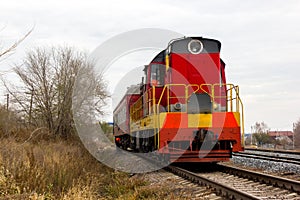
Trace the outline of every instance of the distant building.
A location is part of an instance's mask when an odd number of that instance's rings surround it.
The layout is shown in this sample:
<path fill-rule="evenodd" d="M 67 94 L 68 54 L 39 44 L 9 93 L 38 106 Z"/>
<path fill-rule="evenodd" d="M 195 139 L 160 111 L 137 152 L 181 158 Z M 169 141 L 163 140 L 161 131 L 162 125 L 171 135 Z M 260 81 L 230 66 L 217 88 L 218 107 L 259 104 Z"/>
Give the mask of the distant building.
<path fill-rule="evenodd" d="M 292 143 L 293 141 L 293 132 L 291 131 L 269 131 L 268 134 L 270 137 L 276 140 L 285 140 L 289 143 Z"/>
<path fill-rule="evenodd" d="M 275 139 L 277 137 L 287 137 L 291 139 L 293 139 L 293 132 L 291 131 L 269 131 L 268 134 L 269 136 Z"/>

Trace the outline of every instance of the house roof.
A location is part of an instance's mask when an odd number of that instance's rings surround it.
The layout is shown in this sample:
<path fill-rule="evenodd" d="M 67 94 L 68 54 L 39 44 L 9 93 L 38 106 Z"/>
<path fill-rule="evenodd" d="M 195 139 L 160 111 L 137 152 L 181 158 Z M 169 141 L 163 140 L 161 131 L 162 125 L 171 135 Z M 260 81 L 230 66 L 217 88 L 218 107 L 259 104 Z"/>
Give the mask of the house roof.
<path fill-rule="evenodd" d="M 293 132 L 291 131 L 269 131 L 268 134 L 269 136 L 273 137 L 288 136 L 293 136 Z"/>

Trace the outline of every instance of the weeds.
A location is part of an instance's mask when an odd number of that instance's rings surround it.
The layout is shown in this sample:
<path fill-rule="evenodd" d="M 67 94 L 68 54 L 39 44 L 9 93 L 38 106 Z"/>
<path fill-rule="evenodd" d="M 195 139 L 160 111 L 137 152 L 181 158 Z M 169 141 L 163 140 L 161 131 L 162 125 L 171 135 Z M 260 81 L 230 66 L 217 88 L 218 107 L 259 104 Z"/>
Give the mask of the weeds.
<path fill-rule="evenodd" d="M 37 200 L 52 199 L 72 200 L 77 199 L 164 199 L 169 196 L 168 191 L 161 188 L 149 187 L 146 181 L 139 178 L 131 178 L 125 173 L 115 171 L 101 164 L 89 154 L 79 142 L 74 142 L 57 140 L 34 142 L 18 142 L 12 138 L 2 138 L 0 149 L 0 199 L 33 199 Z"/>

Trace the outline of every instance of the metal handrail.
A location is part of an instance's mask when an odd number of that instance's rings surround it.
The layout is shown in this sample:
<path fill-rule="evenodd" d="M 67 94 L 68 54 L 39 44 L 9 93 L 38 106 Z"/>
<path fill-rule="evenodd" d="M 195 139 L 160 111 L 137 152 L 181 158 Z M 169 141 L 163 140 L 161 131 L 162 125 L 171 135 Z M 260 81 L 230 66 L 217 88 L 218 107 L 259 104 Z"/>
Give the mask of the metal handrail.
<path fill-rule="evenodd" d="M 167 94 L 167 112 L 170 112 L 170 98 L 184 98 L 186 103 L 191 96 L 189 93 L 189 87 L 196 87 L 198 88 L 191 93 L 195 93 L 200 90 L 207 94 L 211 97 L 211 101 L 213 102 L 218 99 L 226 98 L 226 112 L 241 112 L 241 119 L 242 139 L 244 136 L 244 106 L 239 96 L 239 87 L 232 84 L 222 83 L 223 84 L 216 83 L 218 84 L 199 84 L 201 85 L 193 84 L 166 84 L 163 89 L 158 99 L 156 99 L 156 87 L 152 85 L 152 98 L 147 98 L 147 105 L 149 102 L 149 114 L 151 109 L 154 115 L 160 113 L 160 105 L 166 92 Z M 133 105 L 130 109 L 130 115 L 135 121 L 140 119 L 139 113 L 143 107 L 142 99 L 143 97 L 142 95 Z M 175 96 L 177 97 L 170 97 L 170 87 L 177 86 L 184 87 L 185 91 L 185 95 L 181 97 Z M 221 96 L 223 95 L 217 96 L 215 94 L 215 88 L 218 87 L 224 87 L 222 86 L 228 87 L 226 91 L 226 96 Z M 153 122 L 158 126 L 159 120 L 155 118 Z M 208 87 L 208 91 L 203 88 Z M 244 146 L 244 141 L 242 141 L 242 145 Z M 234 100 L 235 102 L 235 110 L 234 107 Z"/>
<path fill-rule="evenodd" d="M 156 113 L 160 113 L 159 108 L 159 106 L 164 95 L 166 88 L 172 86 L 181 86 L 185 85 L 185 103 L 191 95 L 188 94 L 188 88 L 198 86 L 197 90 L 193 91 L 193 93 L 195 93 L 200 90 L 204 92 L 210 96 L 213 103 L 216 99 L 226 98 L 226 103 L 227 101 L 226 107 L 226 111 L 234 112 L 233 104 L 234 100 L 236 104 L 235 107 L 235 111 L 241 113 L 241 117 L 240 122 L 241 120 L 241 126 L 242 138 L 245 138 L 244 137 L 244 106 L 240 97 L 239 96 L 239 87 L 232 84 L 225 83 L 219 84 L 220 83 L 216 84 L 199 84 L 201 85 L 193 84 L 186 84 L 188 85 L 182 84 L 169 84 L 165 85 L 160 97 L 157 103 L 156 108 Z M 215 87 L 221 87 L 224 86 L 229 87 L 229 89 L 227 89 L 226 94 L 225 96 L 216 96 L 215 93 Z M 167 90 L 167 104 L 168 112 L 170 111 L 169 108 L 170 107 L 169 102 L 170 99 L 169 90 Z M 205 86 L 210 88 L 210 92 L 204 89 Z M 242 146 L 244 146 L 244 140 L 242 139 Z M 228 103 L 230 106 L 230 108 L 228 108 Z"/>

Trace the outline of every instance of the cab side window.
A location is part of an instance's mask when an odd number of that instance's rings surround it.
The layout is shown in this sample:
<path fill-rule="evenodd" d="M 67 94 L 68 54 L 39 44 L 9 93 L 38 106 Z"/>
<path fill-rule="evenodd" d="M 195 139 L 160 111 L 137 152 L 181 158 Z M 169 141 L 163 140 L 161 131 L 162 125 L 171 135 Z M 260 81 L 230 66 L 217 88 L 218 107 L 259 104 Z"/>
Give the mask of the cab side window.
<path fill-rule="evenodd" d="M 151 86 L 162 86 L 164 85 L 165 75 L 165 66 L 160 64 L 152 64 L 151 67 L 151 81 L 150 79 Z"/>

